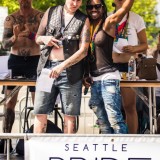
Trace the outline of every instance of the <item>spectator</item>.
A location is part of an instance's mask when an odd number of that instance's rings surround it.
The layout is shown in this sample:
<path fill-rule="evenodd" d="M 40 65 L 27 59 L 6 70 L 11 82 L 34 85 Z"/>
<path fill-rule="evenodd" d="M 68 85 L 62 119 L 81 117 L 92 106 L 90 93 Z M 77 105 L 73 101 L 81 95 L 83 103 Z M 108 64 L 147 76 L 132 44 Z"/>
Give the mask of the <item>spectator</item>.
<path fill-rule="evenodd" d="M 130 11 L 129 10 L 123 18 L 121 22 L 117 23 L 116 28 L 115 34 L 115 38 L 113 50 L 113 60 L 117 65 L 118 68 L 120 72 L 128 72 L 128 62 L 131 56 L 132 56 L 136 57 L 136 53 L 146 52 L 148 46 L 147 41 L 145 27 L 144 21 L 142 17 L 135 13 Z M 126 122 L 128 126 L 129 133 L 135 134 L 137 133 L 138 125 L 138 118 L 136 108 L 136 95 L 134 91 L 130 88 L 121 88 L 122 102 L 126 117 Z M 125 2 L 125 0 L 114 0 L 114 2 L 115 10 L 118 11 L 122 6 Z M 121 44 L 125 39 L 128 44 L 123 46 L 121 51 L 117 51 L 117 46 L 119 41 L 120 42 L 121 40 Z"/>
<path fill-rule="evenodd" d="M 9 57 L 8 64 L 8 68 L 12 70 L 12 78 L 15 78 L 21 76 L 27 78 L 36 78 L 36 71 L 38 63 L 40 52 L 40 47 L 35 41 L 35 36 L 42 17 L 43 13 L 37 10 L 32 8 L 32 0 L 18 0 L 18 1 L 20 7 L 21 8 L 14 13 L 6 17 L 4 24 L 4 30 L 2 43 L 4 48 L 7 49 L 7 48 L 11 48 L 11 53 Z M 9 133 L 11 132 L 15 117 L 15 106 L 17 101 L 18 93 L 12 97 L 6 105 L 5 114 L 4 125 L 4 129 L 3 129 L 5 133 Z M 11 93 L 11 91 L 16 86 L 8 86 L 7 89 L 7 95 Z M 34 103 L 34 97 L 35 87 L 30 87 L 30 91 L 32 94 L 32 98 Z"/>

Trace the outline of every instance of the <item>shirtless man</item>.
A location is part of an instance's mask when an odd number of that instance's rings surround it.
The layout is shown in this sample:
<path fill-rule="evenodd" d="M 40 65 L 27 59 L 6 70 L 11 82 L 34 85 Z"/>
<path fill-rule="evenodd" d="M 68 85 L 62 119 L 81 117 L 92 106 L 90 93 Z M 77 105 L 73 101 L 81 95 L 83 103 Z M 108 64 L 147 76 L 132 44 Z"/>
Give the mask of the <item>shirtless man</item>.
<path fill-rule="evenodd" d="M 35 41 L 35 36 L 39 26 L 43 13 L 39 11 L 32 8 L 32 0 L 18 0 L 19 5 L 20 9 L 14 13 L 6 17 L 4 24 L 4 28 L 3 39 L 2 44 L 5 49 L 7 48 L 11 48 L 11 53 L 8 62 L 8 68 L 12 70 L 12 78 L 19 76 L 22 76 L 26 78 L 36 78 L 36 71 L 38 63 L 40 52 L 40 47 Z M 3 129 L 5 133 L 9 133 L 11 132 L 15 117 L 15 111 L 14 111 L 17 100 L 18 94 L 17 92 L 6 105 L 5 117 L 4 122 L 4 127 Z M 30 92 L 32 92 L 32 99 L 34 99 L 34 97 L 35 87 L 28 87 L 30 88 Z M 7 96 L 15 86 L 8 86 L 7 89 Z"/>

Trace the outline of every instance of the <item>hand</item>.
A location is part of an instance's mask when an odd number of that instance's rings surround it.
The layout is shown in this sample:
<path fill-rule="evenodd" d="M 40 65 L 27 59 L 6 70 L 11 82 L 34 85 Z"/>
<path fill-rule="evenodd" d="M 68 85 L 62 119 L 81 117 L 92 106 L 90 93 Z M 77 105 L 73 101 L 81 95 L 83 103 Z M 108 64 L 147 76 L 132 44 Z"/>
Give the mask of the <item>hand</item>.
<path fill-rule="evenodd" d="M 58 42 L 62 42 L 56 39 L 52 36 L 43 36 L 42 40 L 45 45 L 50 46 L 55 46 L 56 48 L 60 48 L 58 44 L 56 43 Z"/>
<path fill-rule="evenodd" d="M 16 24 L 18 25 L 14 25 L 13 28 L 13 33 L 15 37 L 18 37 L 19 33 L 20 34 L 22 27 L 20 24 Z"/>
<path fill-rule="evenodd" d="M 62 63 L 53 68 L 52 69 L 49 76 L 51 78 L 58 78 L 60 74 L 63 70 L 65 68 L 62 67 Z"/>
<path fill-rule="evenodd" d="M 83 85 L 87 88 L 89 88 L 93 82 L 92 78 L 90 77 L 84 77 L 83 80 Z"/>
<path fill-rule="evenodd" d="M 31 27 L 30 26 L 32 25 L 28 24 L 26 24 L 24 26 L 24 30 L 20 32 L 22 33 L 19 33 L 19 37 L 27 37 L 27 39 L 31 31 L 30 29 Z"/>
<path fill-rule="evenodd" d="M 124 53 L 134 53 L 135 51 L 135 47 L 130 45 L 126 45 L 128 46 L 124 46 L 122 50 Z"/>

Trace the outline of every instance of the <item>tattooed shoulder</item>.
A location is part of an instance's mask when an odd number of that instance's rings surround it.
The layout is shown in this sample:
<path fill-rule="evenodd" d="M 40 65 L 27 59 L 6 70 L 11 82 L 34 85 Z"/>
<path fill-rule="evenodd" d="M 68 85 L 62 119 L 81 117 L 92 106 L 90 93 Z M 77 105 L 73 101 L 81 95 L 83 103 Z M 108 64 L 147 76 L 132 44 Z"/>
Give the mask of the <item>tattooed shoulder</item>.
<path fill-rule="evenodd" d="M 87 18 L 83 28 L 81 36 L 83 42 L 84 41 L 86 42 L 84 43 L 89 43 L 90 41 L 90 26 L 89 19 Z"/>
<path fill-rule="evenodd" d="M 4 22 L 4 26 L 9 26 L 13 25 L 14 21 L 13 17 L 10 15 L 8 16 L 7 16 Z"/>

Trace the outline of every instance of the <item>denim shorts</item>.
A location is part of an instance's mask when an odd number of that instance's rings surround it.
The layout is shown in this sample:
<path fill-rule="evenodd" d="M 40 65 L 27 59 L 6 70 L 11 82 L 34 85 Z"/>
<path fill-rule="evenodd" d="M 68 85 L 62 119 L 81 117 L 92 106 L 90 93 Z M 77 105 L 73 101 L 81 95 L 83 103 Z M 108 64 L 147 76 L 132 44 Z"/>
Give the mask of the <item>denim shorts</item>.
<path fill-rule="evenodd" d="M 34 110 L 34 114 L 50 114 L 53 112 L 55 104 L 58 94 L 60 94 L 60 98 L 62 106 L 62 113 L 66 115 L 76 116 L 80 115 L 81 98 L 82 90 L 82 81 L 79 81 L 72 85 L 68 82 L 66 70 L 63 70 L 63 71 L 59 76 L 53 83 L 51 91 L 51 93 L 40 91 L 36 91 L 35 97 Z M 62 62 L 57 62 L 47 61 L 47 63 L 45 67 L 46 68 L 50 69 L 61 63 Z"/>

